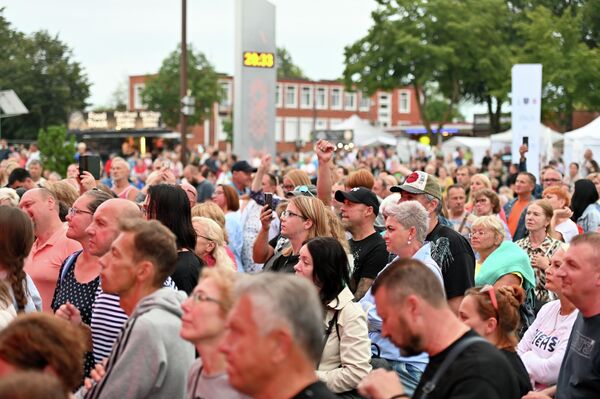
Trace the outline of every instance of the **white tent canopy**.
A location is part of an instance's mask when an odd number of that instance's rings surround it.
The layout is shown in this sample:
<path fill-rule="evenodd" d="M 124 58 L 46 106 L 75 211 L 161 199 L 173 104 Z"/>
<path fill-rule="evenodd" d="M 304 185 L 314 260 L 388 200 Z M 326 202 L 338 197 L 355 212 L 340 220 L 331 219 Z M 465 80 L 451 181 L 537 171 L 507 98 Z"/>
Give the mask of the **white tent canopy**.
<path fill-rule="evenodd" d="M 333 130 L 352 130 L 354 134 L 353 142 L 358 146 L 368 146 L 387 145 L 396 146 L 398 141 L 394 135 L 385 132 L 381 129 L 371 125 L 368 121 L 362 119 L 356 114 L 350 117 L 339 124 L 335 125 L 330 128 Z"/>
<path fill-rule="evenodd" d="M 540 149 L 542 157 L 545 163 L 553 158 L 553 144 L 563 139 L 563 135 L 560 133 L 542 124 L 541 123 L 540 138 Z M 508 130 L 501 133 L 491 135 L 491 145 L 492 153 L 495 154 L 502 151 L 507 146 L 512 146 L 512 130 Z"/>
<path fill-rule="evenodd" d="M 565 165 L 567 165 L 571 162 L 577 162 L 581 164 L 583 161 L 583 156 L 585 149 L 591 149 L 596 158 L 600 153 L 600 116 L 591 122 L 584 126 L 564 134 L 564 157 Z"/>
<path fill-rule="evenodd" d="M 455 151 L 457 147 L 467 148 L 473 153 L 473 161 L 475 165 L 480 165 L 486 150 L 490 149 L 490 138 L 480 137 L 467 137 L 457 136 L 445 141 L 442 145 L 442 151 L 446 154 L 451 154 Z"/>

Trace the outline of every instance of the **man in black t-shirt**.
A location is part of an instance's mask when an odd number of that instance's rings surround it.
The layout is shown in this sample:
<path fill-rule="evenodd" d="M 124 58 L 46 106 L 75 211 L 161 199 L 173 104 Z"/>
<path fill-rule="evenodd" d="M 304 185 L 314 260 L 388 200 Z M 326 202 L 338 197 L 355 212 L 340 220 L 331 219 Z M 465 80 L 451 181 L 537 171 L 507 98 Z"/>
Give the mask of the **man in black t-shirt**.
<path fill-rule="evenodd" d="M 386 245 L 384 240 L 374 227 L 375 220 L 379 212 L 379 202 L 376 195 L 369 189 L 362 187 L 357 187 L 346 192 L 338 190 L 335 194 L 336 201 L 342 203 L 341 210 L 342 223 L 347 231 L 351 233 L 352 237 L 349 241 L 354 261 L 354 269 L 351 277 L 350 288 L 354 294 L 356 300 L 360 300 L 371 286 L 375 278 L 387 263 L 389 255 L 386 249 Z"/>
<path fill-rule="evenodd" d="M 415 200 L 421 203 L 429 213 L 429 231 L 425 241 L 432 243 L 431 256 L 441 268 L 447 299 L 451 309 L 457 314 L 459 306 L 466 290 L 474 285 L 475 257 L 469 242 L 460 234 L 449 227 L 442 225 L 437 218 L 442 205 L 442 196 L 441 187 L 437 178 L 421 171 L 415 171 L 407 177 L 403 185 L 391 187 L 391 191 L 401 193 L 401 201 Z"/>
<path fill-rule="evenodd" d="M 372 288 L 378 313 L 382 320 L 381 331 L 407 356 L 426 351 L 430 357 L 429 362 L 413 395 L 413 399 L 421 398 L 452 349 L 462 341 L 478 335 L 458 319 L 449 307 L 441 285 L 433 272 L 418 260 L 404 259 L 395 261 L 380 273 Z M 444 373 L 440 375 L 436 387 L 428 394 L 428 399 L 450 399 L 454 398 L 469 399 L 521 399 L 517 380 L 507 360 L 493 345 L 482 339 L 472 343 L 461 351 Z M 359 393 L 372 399 L 407 398 L 396 372 L 377 369 L 368 375 L 359 385 Z"/>

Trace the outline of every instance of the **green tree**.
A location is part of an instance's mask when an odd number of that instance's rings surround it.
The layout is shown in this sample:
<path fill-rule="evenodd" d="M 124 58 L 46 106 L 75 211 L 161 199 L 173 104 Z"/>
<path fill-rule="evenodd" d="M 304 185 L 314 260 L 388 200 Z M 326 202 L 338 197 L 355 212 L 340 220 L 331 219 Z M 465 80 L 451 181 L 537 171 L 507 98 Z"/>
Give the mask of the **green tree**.
<path fill-rule="evenodd" d="M 35 139 L 39 129 L 46 129 L 50 126 L 64 124 L 70 112 L 84 109 L 90 93 L 90 85 L 81 65 L 73 59 L 71 50 L 57 36 L 53 36 L 45 31 L 39 31 L 27 36 L 13 29 L 0 11 L 0 53 L 5 55 L 0 65 L 0 88 L 14 90 L 29 110 L 29 114 L 7 119 L 2 121 L 3 134 L 10 138 Z"/>
<path fill-rule="evenodd" d="M 181 50 L 180 47 L 174 51 L 165 58 L 157 75 L 151 77 L 147 82 L 141 94 L 144 103 L 148 105 L 149 109 L 160 111 L 163 119 L 167 125 L 174 128 L 179 123 L 181 106 L 179 89 L 180 69 L 180 58 Z M 221 99 L 221 90 L 218 80 L 218 76 L 213 67 L 202 52 L 195 52 L 193 48 L 188 46 L 188 87 L 191 91 L 191 95 L 195 98 L 195 113 L 187 118 L 190 126 L 199 123 L 207 118 L 210 114 L 212 105 Z"/>
<path fill-rule="evenodd" d="M 74 157 L 76 149 L 75 137 L 71 135 L 67 139 L 67 131 L 64 125 L 50 126 L 46 129 L 40 129 L 37 142 L 41 155 L 41 160 L 46 170 L 58 172 L 62 176 L 66 176 L 68 165 L 74 162 Z"/>
<path fill-rule="evenodd" d="M 464 67 L 460 57 L 460 49 L 467 45 L 468 33 L 463 28 L 462 22 L 469 9 L 459 0 L 378 0 L 379 6 L 372 14 L 373 24 L 365 37 L 345 48 L 345 61 L 344 80 L 348 88 L 354 86 L 370 95 L 379 89 L 389 90 L 402 86 L 412 86 L 415 90 L 417 102 L 422 121 L 430 136 L 432 135 L 431 124 L 425 109 L 430 98 L 434 93 L 429 87 L 435 87 L 448 101 L 448 108 L 440 121 L 440 126 L 449 119 L 452 110 L 461 98 L 462 90 L 461 71 Z"/>
<path fill-rule="evenodd" d="M 519 30 L 524 39 L 524 44 L 520 58 L 521 62 L 534 62 L 543 64 L 542 98 L 542 111 L 544 120 L 552 120 L 568 130 L 572 130 L 572 119 L 573 111 L 577 109 L 584 109 L 595 110 L 600 109 L 600 48 L 590 48 L 583 40 L 581 34 L 581 14 L 569 13 L 564 13 L 560 16 L 555 15 L 548 9 L 542 6 L 538 6 L 533 10 L 526 13 L 526 19 L 518 24 Z"/>
<path fill-rule="evenodd" d="M 278 47 L 276 51 L 277 77 L 280 78 L 296 78 L 305 79 L 306 77 L 300 67 L 294 64 L 291 56 L 287 50 L 282 47 Z"/>

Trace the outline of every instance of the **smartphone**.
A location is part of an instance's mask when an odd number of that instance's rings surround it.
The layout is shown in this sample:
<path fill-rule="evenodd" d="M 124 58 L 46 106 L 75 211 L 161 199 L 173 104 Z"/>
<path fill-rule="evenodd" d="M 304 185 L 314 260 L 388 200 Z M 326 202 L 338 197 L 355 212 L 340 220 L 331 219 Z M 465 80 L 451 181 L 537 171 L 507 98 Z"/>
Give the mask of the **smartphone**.
<path fill-rule="evenodd" d="M 80 176 L 85 171 L 90 172 L 94 177 L 94 179 L 99 180 L 101 172 L 101 164 L 99 155 L 81 155 L 79 159 L 79 170 Z"/>
<path fill-rule="evenodd" d="M 528 136 L 523 136 L 522 140 L 522 144 L 528 146 L 529 144 L 529 140 Z"/>
<path fill-rule="evenodd" d="M 265 192 L 264 195 L 265 200 L 265 204 L 268 205 L 269 209 L 273 210 L 273 193 L 267 192 Z"/>

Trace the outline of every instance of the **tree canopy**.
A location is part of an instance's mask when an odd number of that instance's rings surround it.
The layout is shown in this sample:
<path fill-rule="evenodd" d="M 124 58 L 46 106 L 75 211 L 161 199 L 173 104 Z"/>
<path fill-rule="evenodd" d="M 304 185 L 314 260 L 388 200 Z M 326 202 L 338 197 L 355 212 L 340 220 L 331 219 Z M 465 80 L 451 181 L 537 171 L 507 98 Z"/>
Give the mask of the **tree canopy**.
<path fill-rule="evenodd" d="M 573 110 L 579 108 L 597 110 L 600 106 L 597 87 L 600 59 L 597 48 L 600 26 L 600 2 L 588 0 L 377 0 L 378 6 L 372 14 L 373 24 L 364 37 L 346 47 L 344 79 L 348 87 L 356 87 L 370 94 L 379 89 L 388 90 L 405 85 L 414 86 L 424 126 L 431 132 L 427 104 L 435 93 L 431 88 L 435 88 L 442 96 L 448 110 L 441 115 L 437 104 L 436 121 L 443 124 L 452 118 L 452 111 L 459 101 L 464 100 L 487 104 L 492 129 L 499 132 L 502 107 L 508 103 L 511 83 L 511 66 L 517 63 L 543 63 L 543 111 L 546 118 L 552 118 L 569 128 Z"/>
<path fill-rule="evenodd" d="M 84 109 L 90 93 L 90 84 L 81 64 L 73 60 L 72 50 L 58 38 L 45 31 L 41 31 L 26 35 L 13 29 L 8 21 L 2 16 L 3 9 L 0 9 L 0 53 L 4 55 L 3 60 L 0 64 L 0 89 L 5 90 L 10 89 L 14 90 L 29 110 L 29 114 L 2 120 L 2 135 L 11 138 L 35 140 L 40 129 L 46 130 L 49 126 L 65 124 L 70 112 Z"/>
<path fill-rule="evenodd" d="M 277 70 L 277 78 L 300 78 L 302 79 L 306 77 L 300 67 L 293 63 L 292 58 L 290 54 L 286 49 L 282 47 L 278 47 L 276 52 Z"/>
<path fill-rule="evenodd" d="M 175 51 L 169 54 L 163 61 L 158 74 L 149 78 L 141 94 L 144 103 L 152 110 L 160 111 L 164 122 L 171 127 L 176 127 L 179 121 L 181 105 L 179 89 L 180 69 L 180 58 L 181 50 L 179 46 Z M 221 90 L 218 80 L 218 75 L 203 53 L 194 51 L 193 47 L 188 45 L 188 87 L 191 91 L 191 95 L 195 98 L 195 113 L 188 117 L 188 125 L 198 124 L 210 115 L 211 106 L 221 98 Z"/>

